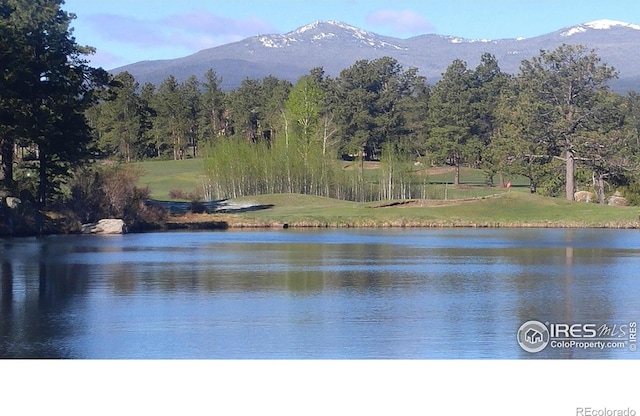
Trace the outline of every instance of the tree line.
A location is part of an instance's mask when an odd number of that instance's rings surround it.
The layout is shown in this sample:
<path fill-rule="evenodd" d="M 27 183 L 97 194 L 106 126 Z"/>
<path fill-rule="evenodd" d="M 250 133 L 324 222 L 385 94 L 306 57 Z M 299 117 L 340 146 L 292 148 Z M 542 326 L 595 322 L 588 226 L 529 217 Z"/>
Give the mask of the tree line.
<path fill-rule="evenodd" d="M 438 81 L 431 85 L 415 68 L 404 69 L 393 57 L 358 61 L 335 77 L 326 76 L 322 68 L 315 68 L 294 83 L 271 76 L 260 79 L 245 79 L 236 90 L 222 91 L 220 78 L 212 68 L 199 80 L 195 75 L 181 82 L 171 75 L 158 85 L 140 84 L 126 71 L 114 76 L 88 65 L 87 57 L 93 49 L 77 45 L 69 25 L 75 16 L 62 10 L 63 0 L 0 0 L 0 59 L 2 89 L 0 93 L 0 154 L 4 188 L 13 190 L 30 186 L 41 205 L 59 196 L 73 173 L 96 160 L 107 159 L 129 162 L 157 158 L 169 159 L 204 158 L 210 181 L 204 186 L 206 197 L 219 198 L 265 192 L 300 192 L 358 200 L 426 196 L 425 179 L 411 173 L 416 162 L 425 167 L 448 165 L 455 169 L 454 185 L 460 185 L 460 168 L 466 166 L 485 171 L 488 185 L 503 183 L 516 175 L 528 178 L 531 191 L 573 199 L 576 188 L 595 188 L 602 203 L 607 190 L 623 187 L 638 194 L 638 155 L 640 148 L 640 96 L 634 92 L 623 95 L 613 92 L 607 84 L 617 76 L 615 69 L 600 60 L 596 52 L 581 45 L 564 45 L 522 61 L 518 75 L 505 74 L 494 56 L 484 53 L 475 69 L 459 59 L 451 63 Z M 374 187 L 364 179 L 363 161 L 382 161 Z M 351 170 L 342 169 L 341 160 L 354 160 Z"/>
<path fill-rule="evenodd" d="M 454 186 L 460 184 L 460 167 L 467 166 L 485 170 L 489 186 L 518 174 L 529 178 L 531 191 L 573 199 L 576 188 L 593 187 L 603 202 L 606 189 L 637 184 L 640 135 L 640 98 L 634 91 L 622 96 L 608 88 L 609 81 L 617 77 L 616 71 L 585 46 L 563 45 L 522 62 L 518 75 L 503 73 L 494 55 L 484 54 L 475 68 L 458 59 L 450 64 L 439 81 L 432 85 L 413 68 L 405 69 L 392 57 L 358 61 L 334 78 L 326 76 L 322 68 L 314 68 L 294 84 L 271 76 L 261 80 L 245 79 L 237 89 L 225 92 L 220 89 L 221 79 L 210 69 L 201 83 L 194 75 L 181 84 L 171 75 L 156 88 L 153 84 L 138 85 L 130 73 L 116 74 L 102 100 L 87 113 L 102 153 L 126 161 L 155 157 L 179 159 L 200 156 L 203 148 L 212 161 L 210 169 L 217 196 L 270 190 L 316 192 L 334 196 L 345 192 L 331 192 L 327 187 L 334 160 L 344 159 L 425 161 L 432 165 L 451 165 L 455 170 Z M 233 154 L 244 154 L 256 172 L 242 166 Z M 283 172 L 267 174 L 269 162 Z M 241 185 L 243 176 L 254 181 L 253 185 Z M 256 185 L 261 171 L 264 185 Z M 235 177 L 234 184 L 222 177 Z M 315 168 L 314 181 L 309 178 Z"/>

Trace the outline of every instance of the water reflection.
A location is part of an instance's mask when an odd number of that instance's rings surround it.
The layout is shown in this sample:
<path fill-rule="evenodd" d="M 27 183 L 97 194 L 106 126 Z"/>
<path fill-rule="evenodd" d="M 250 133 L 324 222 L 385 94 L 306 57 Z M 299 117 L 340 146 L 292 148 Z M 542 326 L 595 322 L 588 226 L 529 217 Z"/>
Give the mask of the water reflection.
<path fill-rule="evenodd" d="M 520 349 L 514 339 L 520 323 L 534 319 L 544 322 L 600 322 L 619 323 L 638 318 L 640 310 L 636 297 L 640 284 L 632 272 L 639 266 L 640 239 L 636 231 L 590 230 L 350 230 L 284 231 L 144 234 L 110 238 L 79 236 L 5 240 L 0 256 L 2 279 L 0 334 L 0 357 L 101 358 L 535 358 Z M 634 358 L 629 351 L 546 350 L 534 356 L 538 358 Z"/>
<path fill-rule="evenodd" d="M 11 263 L 7 261 L 3 261 L 2 264 L 1 289 L 0 298 L 0 308 L 3 316 L 7 315 L 7 316 L 11 313 L 13 297 L 13 272 Z"/>

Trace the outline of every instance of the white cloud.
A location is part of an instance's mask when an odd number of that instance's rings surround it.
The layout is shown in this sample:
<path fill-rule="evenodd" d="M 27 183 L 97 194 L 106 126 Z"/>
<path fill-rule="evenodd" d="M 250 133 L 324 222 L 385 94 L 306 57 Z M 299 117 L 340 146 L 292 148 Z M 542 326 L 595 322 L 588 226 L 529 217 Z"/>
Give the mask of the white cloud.
<path fill-rule="evenodd" d="M 87 17 L 94 30 L 105 40 L 143 48 L 154 48 L 181 47 L 190 50 L 216 46 L 231 41 L 248 37 L 261 33 L 271 33 L 275 32 L 271 25 L 258 18 L 250 17 L 239 19 L 234 19 L 216 15 L 206 11 L 198 11 L 187 13 L 175 14 L 155 20 L 115 14 L 95 14 Z"/>

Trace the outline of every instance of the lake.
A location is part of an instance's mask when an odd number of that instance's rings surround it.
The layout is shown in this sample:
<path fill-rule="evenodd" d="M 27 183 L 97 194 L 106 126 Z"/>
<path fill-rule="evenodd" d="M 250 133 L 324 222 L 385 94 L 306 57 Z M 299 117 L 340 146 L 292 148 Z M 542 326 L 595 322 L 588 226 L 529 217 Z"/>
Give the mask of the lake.
<path fill-rule="evenodd" d="M 288 229 L 276 230 L 153 233 L 118 236 L 59 236 L 0 240 L 1 284 L 0 358 L 151 359 L 485 359 L 560 358 L 635 359 L 635 323 L 640 317 L 640 230 L 573 229 Z M 522 339 L 538 344 L 546 333 L 546 347 L 538 352 L 526 352 Z"/>

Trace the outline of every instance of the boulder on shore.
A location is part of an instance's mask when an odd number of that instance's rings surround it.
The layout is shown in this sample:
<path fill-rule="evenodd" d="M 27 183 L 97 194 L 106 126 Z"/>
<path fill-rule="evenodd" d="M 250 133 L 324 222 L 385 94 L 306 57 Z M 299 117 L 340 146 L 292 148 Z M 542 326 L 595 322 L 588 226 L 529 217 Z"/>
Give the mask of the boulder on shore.
<path fill-rule="evenodd" d="M 87 224 L 83 224 L 81 232 L 84 234 L 111 235 L 124 234 L 126 233 L 126 225 L 122 219 L 102 219 L 95 223 Z"/>
<path fill-rule="evenodd" d="M 628 202 L 626 198 L 618 191 L 616 191 L 613 195 L 609 197 L 608 201 L 608 205 L 611 206 L 627 206 Z"/>

